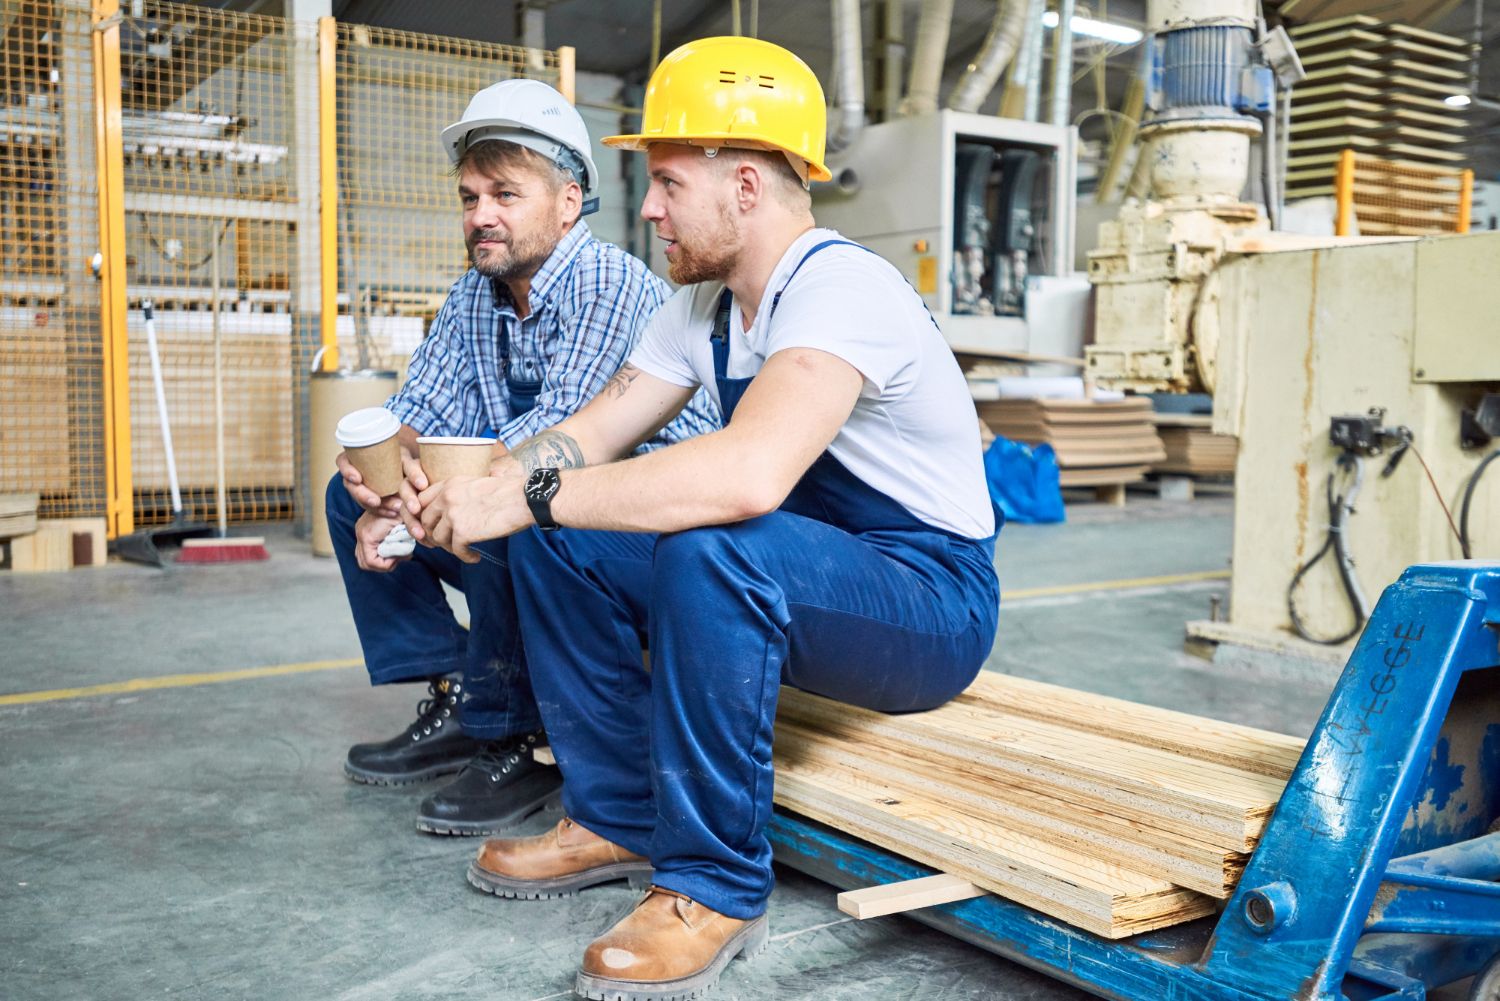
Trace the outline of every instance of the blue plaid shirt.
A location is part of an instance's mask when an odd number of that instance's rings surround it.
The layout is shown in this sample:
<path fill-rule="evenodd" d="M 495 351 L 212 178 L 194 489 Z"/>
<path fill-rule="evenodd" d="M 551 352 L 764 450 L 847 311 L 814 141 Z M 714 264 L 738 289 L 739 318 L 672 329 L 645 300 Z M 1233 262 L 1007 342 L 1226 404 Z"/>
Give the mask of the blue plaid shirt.
<path fill-rule="evenodd" d="M 563 238 L 532 279 L 526 320 L 518 318 L 507 285 L 492 282 L 472 268 L 452 287 L 427 336 L 412 357 L 406 383 L 384 406 L 422 436 L 498 436 L 508 448 L 565 419 L 587 403 L 626 361 L 653 313 L 671 294 L 670 287 L 636 258 L 595 238 L 581 220 Z M 701 388 L 680 415 L 642 447 L 644 451 L 720 429 L 718 408 Z M 512 406 L 506 371 L 513 380 L 542 383 L 533 409 L 517 416 Z"/>

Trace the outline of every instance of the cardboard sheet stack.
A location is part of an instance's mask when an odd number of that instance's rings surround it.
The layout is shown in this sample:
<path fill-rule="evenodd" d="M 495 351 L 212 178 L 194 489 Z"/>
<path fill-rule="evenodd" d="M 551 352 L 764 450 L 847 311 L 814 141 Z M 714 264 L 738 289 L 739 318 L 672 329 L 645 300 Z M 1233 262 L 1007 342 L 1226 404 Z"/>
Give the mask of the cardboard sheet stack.
<path fill-rule="evenodd" d="M 1153 418 L 1166 451 L 1166 460 L 1153 465 L 1154 472 L 1177 475 L 1200 476 L 1232 475 L 1235 471 L 1237 452 L 1237 437 L 1226 435 L 1216 435 L 1211 431 L 1212 418 L 1207 415 L 1157 413 Z"/>
<path fill-rule="evenodd" d="M 1445 97 L 1468 95 L 1470 44 L 1460 39 L 1364 15 L 1353 15 L 1292 28 L 1290 32 L 1308 78 L 1293 90 L 1286 182 L 1287 199 L 1331 195 L 1340 154 L 1344 149 L 1416 165 L 1457 167 L 1465 157 L 1455 147 L 1465 139 L 1465 111 L 1445 103 Z"/>
<path fill-rule="evenodd" d="M 1061 486 L 1096 486 L 1134 482 L 1143 479 L 1151 464 L 1166 460 L 1166 452 L 1151 422 L 1152 404 L 1147 397 L 1127 397 L 1123 400 L 1104 402 L 1085 399 L 1003 399 L 976 403 L 980 418 L 998 435 L 1031 444 L 1049 443 L 1057 453 Z"/>
<path fill-rule="evenodd" d="M 776 800 L 780 805 L 1104 937 L 1119 938 L 1213 914 L 1215 898 L 1229 897 L 1300 756 L 1303 743 L 1293 738 L 983 671 L 968 691 L 938 710 L 885 716 L 784 687 L 775 731 Z"/>

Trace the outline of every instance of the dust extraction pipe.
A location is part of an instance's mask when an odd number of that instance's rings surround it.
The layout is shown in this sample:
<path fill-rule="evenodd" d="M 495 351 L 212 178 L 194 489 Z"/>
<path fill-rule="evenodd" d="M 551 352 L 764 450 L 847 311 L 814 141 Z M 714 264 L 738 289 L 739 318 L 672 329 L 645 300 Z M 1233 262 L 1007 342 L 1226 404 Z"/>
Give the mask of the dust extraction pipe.
<path fill-rule="evenodd" d="M 948 108 L 956 111 L 977 112 L 1017 53 L 1025 31 L 1029 6 L 1028 0 L 1000 0 L 990 29 L 979 54 L 963 75 L 948 102 Z"/>
<path fill-rule="evenodd" d="M 908 86 L 908 93 L 899 106 L 898 112 L 902 117 L 930 113 L 937 110 L 937 101 L 951 24 L 953 0 L 923 0 L 921 9 Z"/>
<path fill-rule="evenodd" d="M 859 0 L 832 0 L 834 58 L 837 69 L 836 90 L 837 121 L 830 129 L 827 140 L 827 151 L 837 152 L 847 148 L 863 130 L 865 109 L 864 96 L 863 58 Z"/>

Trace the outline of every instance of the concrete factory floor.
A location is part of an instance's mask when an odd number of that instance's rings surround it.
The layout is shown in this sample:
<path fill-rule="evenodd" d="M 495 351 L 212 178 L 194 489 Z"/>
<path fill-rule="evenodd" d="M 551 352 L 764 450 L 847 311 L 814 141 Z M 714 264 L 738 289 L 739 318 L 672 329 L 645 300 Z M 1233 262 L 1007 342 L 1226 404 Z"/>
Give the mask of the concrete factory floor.
<path fill-rule="evenodd" d="M 569 997 L 579 955 L 635 898 L 622 884 L 555 901 L 509 902 L 474 891 L 462 874 L 477 842 L 420 834 L 413 809 L 432 786 L 379 790 L 347 782 L 340 765 L 350 743 L 395 734 L 414 716 L 416 688 L 371 689 L 360 666 L 0 707 L 0 976 L 7 1001 L 62 998 L 227 997 L 242 999 L 391 999 L 435 996 L 510 1001 Z M 171 675 L 356 658 L 360 652 L 334 561 L 310 558 L 304 545 L 272 526 L 269 563 L 151 569 L 120 564 L 56 575 L 0 576 L 0 696 Z M 1227 580 L 1014 598 L 1005 602 L 989 668 L 1300 735 L 1309 732 L 1327 695 L 1321 687 L 1275 680 L 1233 682 L 1180 651 L 1184 619 L 1206 617 L 1211 593 L 1227 597 Z M 713 996 L 729 999 L 985 998 L 1072 999 L 1082 993 L 898 916 L 855 923 L 836 910 L 832 887 L 781 868 L 771 905 L 772 947 L 753 963 L 731 963 Z M 1065 526 L 1009 526 L 1001 536 L 997 560 L 1006 591 L 1225 569 L 1230 551 L 1232 507 L 1226 498 L 1174 504 L 1134 497 L 1124 510 L 1077 504 Z M 556 820 L 542 815 L 520 828 L 535 833 Z"/>

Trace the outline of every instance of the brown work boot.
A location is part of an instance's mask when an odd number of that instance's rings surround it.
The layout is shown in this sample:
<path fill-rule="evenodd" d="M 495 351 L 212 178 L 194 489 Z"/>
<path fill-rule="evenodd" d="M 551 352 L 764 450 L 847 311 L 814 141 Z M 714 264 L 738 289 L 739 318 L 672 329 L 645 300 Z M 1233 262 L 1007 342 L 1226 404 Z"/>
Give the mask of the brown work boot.
<path fill-rule="evenodd" d="M 479 889 L 505 897 L 528 899 L 547 899 L 569 895 L 584 887 L 620 879 L 629 879 L 633 888 L 648 886 L 654 870 L 646 858 L 623 849 L 565 817 L 549 832 L 533 837 L 486 840 L 468 871 L 468 881 Z"/>
<path fill-rule="evenodd" d="M 674 891 L 653 886 L 630 914 L 587 948 L 574 990 L 587 998 L 608 1001 L 671 1001 L 694 998 L 714 984 L 725 966 L 737 955 L 750 959 L 764 948 L 768 939 L 768 922 L 765 914 L 749 920 L 732 919 Z"/>

